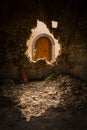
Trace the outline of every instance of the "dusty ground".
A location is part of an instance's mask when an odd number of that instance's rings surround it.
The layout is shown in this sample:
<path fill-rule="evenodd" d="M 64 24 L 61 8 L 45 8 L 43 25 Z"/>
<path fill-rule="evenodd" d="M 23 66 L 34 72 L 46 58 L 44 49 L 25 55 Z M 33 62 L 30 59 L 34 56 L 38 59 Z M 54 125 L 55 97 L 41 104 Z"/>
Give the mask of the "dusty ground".
<path fill-rule="evenodd" d="M 59 75 L 55 80 L 49 81 L 36 81 L 25 84 L 15 85 L 11 83 L 12 84 L 6 84 L 2 87 L 1 85 L 0 90 L 0 130 L 87 130 L 87 84 L 76 78 L 71 77 L 67 75 Z"/>

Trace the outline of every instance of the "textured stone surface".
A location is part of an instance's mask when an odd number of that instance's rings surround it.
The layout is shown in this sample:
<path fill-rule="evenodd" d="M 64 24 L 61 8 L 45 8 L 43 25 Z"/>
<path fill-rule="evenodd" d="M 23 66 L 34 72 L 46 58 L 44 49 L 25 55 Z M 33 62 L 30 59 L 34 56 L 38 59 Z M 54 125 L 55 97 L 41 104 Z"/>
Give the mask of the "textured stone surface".
<path fill-rule="evenodd" d="M 21 63 L 24 67 L 25 65 L 26 70 L 28 73 L 28 77 L 34 79 L 39 79 L 44 77 L 51 72 L 47 64 L 46 71 L 44 71 L 44 66 L 43 69 L 42 74 L 43 75 L 35 74 L 39 72 L 38 69 L 34 71 L 32 66 L 30 66 L 34 63 L 31 64 L 24 54 L 24 53 L 27 49 L 26 44 L 27 38 L 28 40 L 31 35 L 31 29 L 36 27 L 37 18 L 38 19 L 42 21 L 46 24 L 50 31 L 54 36 L 54 37 L 58 39 L 61 46 L 61 54 L 57 59 L 56 64 L 53 68 L 52 73 L 54 70 L 57 74 L 64 73 L 71 73 L 80 77 L 85 80 L 87 80 L 87 68 L 86 70 L 87 62 L 87 39 L 86 35 L 87 31 L 87 16 L 86 14 L 87 10 L 85 1 L 77 0 L 69 1 L 65 2 L 65 0 L 61 0 L 50 2 L 50 0 L 46 1 L 47 0 L 34 0 L 30 1 L 26 0 L 26 1 L 22 0 L 17 2 L 13 0 L 13 2 L 10 0 L 6 1 L 8 2 L 3 1 L 0 5 L 0 12 L 1 16 L 0 23 L 0 78 L 11 78 L 11 76 L 14 81 L 16 77 L 18 79 L 20 78 L 18 73 L 18 67 Z M 52 29 L 51 24 L 52 19 L 58 21 L 58 28 L 54 29 Z M 50 71 L 46 73 L 43 73 L 47 71 Z M 33 75 L 32 73 L 33 70 Z"/>
<path fill-rule="evenodd" d="M 86 130 L 87 128 L 87 117 L 86 113 L 87 109 L 87 84 L 84 82 L 76 78 L 72 77 L 68 75 L 59 75 L 55 80 L 43 81 L 37 81 L 31 82 L 28 84 L 13 85 L 12 87 L 12 84 L 5 85 L 2 89 L 1 87 L 0 96 L 0 123 L 1 121 L 0 129 L 3 130 L 11 130 L 9 129 L 18 130 L 24 129 L 27 130 L 29 129 L 34 130 L 38 129 L 46 130 L 50 129 L 54 130 L 56 129 L 69 130 L 82 130 L 82 129 Z"/>

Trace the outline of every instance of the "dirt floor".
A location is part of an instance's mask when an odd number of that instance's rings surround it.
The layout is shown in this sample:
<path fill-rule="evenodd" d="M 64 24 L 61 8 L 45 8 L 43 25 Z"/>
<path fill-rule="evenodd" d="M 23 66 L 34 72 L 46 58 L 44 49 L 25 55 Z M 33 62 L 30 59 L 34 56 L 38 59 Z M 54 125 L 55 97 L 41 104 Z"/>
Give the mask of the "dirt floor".
<path fill-rule="evenodd" d="M 0 86 L 0 130 L 87 130 L 87 84 L 79 79 L 77 78 L 72 77 L 68 75 L 60 75 L 54 80 L 35 81 L 24 84 L 14 85 L 14 83 L 6 81 L 4 85 L 5 86 Z"/>

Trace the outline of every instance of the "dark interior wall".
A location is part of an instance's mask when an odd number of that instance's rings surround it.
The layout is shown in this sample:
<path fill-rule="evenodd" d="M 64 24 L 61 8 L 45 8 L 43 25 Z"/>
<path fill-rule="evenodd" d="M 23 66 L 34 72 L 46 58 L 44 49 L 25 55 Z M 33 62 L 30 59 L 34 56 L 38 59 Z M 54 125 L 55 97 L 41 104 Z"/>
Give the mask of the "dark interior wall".
<path fill-rule="evenodd" d="M 28 71 L 28 76 L 32 78 L 40 78 L 50 73 L 55 72 L 58 74 L 61 73 L 71 73 L 76 75 L 80 77 L 85 80 L 87 80 L 87 68 L 86 70 L 87 62 L 87 39 L 86 35 L 87 29 L 87 18 L 86 11 L 87 13 L 86 5 L 85 1 L 79 0 L 53 0 L 52 2 L 49 0 L 20 0 L 16 1 L 6 0 L 8 1 L 3 0 L 0 5 L 0 77 L 3 78 L 8 78 L 17 79 L 19 78 L 18 71 L 18 66 L 23 64 L 26 68 L 27 73 Z M 37 67 L 28 62 L 28 60 L 25 56 L 24 53 L 27 48 L 26 46 L 26 42 L 29 37 L 31 33 L 31 29 L 35 27 L 36 27 L 36 25 L 37 19 L 38 19 L 46 23 L 51 32 L 54 34 L 54 37 L 59 39 L 59 43 L 61 44 L 61 55 L 57 58 L 56 62 L 53 67 L 46 66 L 47 73 L 43 73 L 46 72 L 40 68 L 44 65 L 40 63 Z M 58 28 L 54 29 L 52 29 L 51 24 L 51 20 L 55 20 L 58 21 Z"/>

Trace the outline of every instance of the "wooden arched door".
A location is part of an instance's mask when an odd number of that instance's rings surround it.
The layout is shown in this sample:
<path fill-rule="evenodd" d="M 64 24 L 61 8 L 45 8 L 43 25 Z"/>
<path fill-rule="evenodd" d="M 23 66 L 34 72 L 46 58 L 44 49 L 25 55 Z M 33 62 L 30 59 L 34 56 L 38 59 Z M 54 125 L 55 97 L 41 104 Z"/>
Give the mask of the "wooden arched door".
<path fill-rule="evenodd" d="M 49 62 L 51 59 L 51 57 L 52 53 L 51 55 L 52 51 L 51 46 L 51 42 L 49 38 L 42 36 L 44 37 L 41 37 L 36 41 L 35 46 L 35 51 L 34 49 L 35 53 L 35 60 L 37 60 L 39 58 L 46 58 Z"/>

